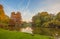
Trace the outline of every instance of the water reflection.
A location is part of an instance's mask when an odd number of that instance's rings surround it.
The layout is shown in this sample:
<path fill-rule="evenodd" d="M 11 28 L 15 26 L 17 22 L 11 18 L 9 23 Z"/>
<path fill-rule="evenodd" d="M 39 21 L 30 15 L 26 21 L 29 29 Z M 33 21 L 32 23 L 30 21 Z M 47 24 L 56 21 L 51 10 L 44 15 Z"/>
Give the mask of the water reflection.
<path fill-rule="evenodd" d="M 43 33 L 44 31 L 46 35 L 47 34 L 54 36 L 55 35 L 60 35 L 60 29 L 58 28 L 40 28 Z"/>
<path fill-rule="evenodd" d="M 54 38 L 55 39 L 60 39 L 60 29 L 58 28 L 40 28 L 42 32 L 44 32 L 45 35 L 53 36 Z"/>

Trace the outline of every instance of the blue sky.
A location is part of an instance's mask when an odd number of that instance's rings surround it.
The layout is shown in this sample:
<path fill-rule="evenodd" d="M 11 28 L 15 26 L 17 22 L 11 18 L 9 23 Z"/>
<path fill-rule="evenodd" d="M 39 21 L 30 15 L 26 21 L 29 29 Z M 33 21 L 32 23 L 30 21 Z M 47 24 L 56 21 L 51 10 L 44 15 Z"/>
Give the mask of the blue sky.
<path fill-rule="evenodd" d="M 50 13 L 55 14 L 60 11 L 60 0 L 0 0 L 0 4 L 2 4 L 4 8 L 5 14 L 7 14 L 9 16 L 12 14 L 10 13 L 14 11 L 15 12 L 19 11 L 20 13 L 21 11 L 22 18 L 23 20 L 29 22 L 27 21 L 31 21 L 32 17 L 33 16 L 39 12 L 46 11 Z"/>

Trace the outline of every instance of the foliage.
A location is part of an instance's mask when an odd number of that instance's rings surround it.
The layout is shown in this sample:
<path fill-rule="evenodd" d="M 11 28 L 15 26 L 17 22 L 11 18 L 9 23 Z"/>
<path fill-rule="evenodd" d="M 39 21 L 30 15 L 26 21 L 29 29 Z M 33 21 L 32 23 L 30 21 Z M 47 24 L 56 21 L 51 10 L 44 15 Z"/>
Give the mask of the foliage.
<path fill-rule="evenodd" d="M 28 27 L 29 25 L 29 28 L 31 24 L 26 22 L 22 22 L 21 27 L 24 28 Z"/>
<path fill-rule="evenodd" d="M 56 14 L 56 19 L 60 21 L 60 12 L 58 12 L 57 16 Z"/>
<path fill-rule="evenodd" d="M 41 32 L 41 29 L 40 28 L 43 27 L 44 23 L 47 25 L 47 23 L 46 22 L 53 20 L 53 17 L 55 17 L 52 15 L 51 14 L 48 14 L 48 12 L 42 12 L 37 14 L 38 14 L 32 17 L 32 27 L 33 27 L 33 33 L 37 33 L 38 34 L 38 32 L 40 33 Z M 39 27 L 39 29 L 36 28 Z M 35 31 L 36 29 L 37 31 Z M 39 30 L 39 31 L 38 30 Z M 38 32 L 37 32 L 38 31 Z"/>
<path fill-rule="evenodd" d="M 60 26 L 60 21 L 56 20 L 50 20 L 52 21 L 47 22 L 42 25 L 44 27 L 56 28 L 59 28 Z"/>
<path fill-rule="evenodd" d="M 4 18 L 2 15 L 0 19 L 0 24 L 5 25 L 3 26 L 8 26 L 9 18 L 9 17 L 5 15 Z"/>
<path fill-rule="evenodd" d="M 37 15 L 35 16 L 33 16 L 32 21 L 32 23 L 34 27 L 39 26 L 40 26 L 41 21 L 40 20 L 39 16 Z"/>
<path fill-rule="evenodd" d="M 39 13 L 32 17 L 32 28 L 33 26 L 32 30 L 33 28 L 33 33 L 36 34 L 49 35 L 50 35 L 54 36 L 57 31 L 60 35 L 60 31 L 57 29 L 60 29 L 60 12 L 58 13 L 57 14 L 57 15 L 52 14 L 48 14 L 48 12 L 42 12 L 40 13 Z"/>

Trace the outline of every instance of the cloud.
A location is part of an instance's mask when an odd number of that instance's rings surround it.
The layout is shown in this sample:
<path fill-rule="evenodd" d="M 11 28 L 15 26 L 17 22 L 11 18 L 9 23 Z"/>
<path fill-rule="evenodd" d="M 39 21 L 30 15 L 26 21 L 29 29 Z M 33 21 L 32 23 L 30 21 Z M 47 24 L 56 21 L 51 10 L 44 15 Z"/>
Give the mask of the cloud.
<path fill-rule="evenodd" d="M 21 11 L 22 16 L 23 20 L 23 21 L 27 21 L 27 22 L 31 21 L 32 17 L 34 14 L 31 14 L 30 10 L 28 8 L 27 10 Z"/>
<path fill-rule="evenodd" d="M 50 13 L 57 14 L 58 11 L 59 13 L 60 9 L 60 0 L 44 0 L 46 1 L 42 2 L 42 4 L 46 5 L 41 7 L 43 8 L 39 8 L 38 11 L 46 11 Z"/>

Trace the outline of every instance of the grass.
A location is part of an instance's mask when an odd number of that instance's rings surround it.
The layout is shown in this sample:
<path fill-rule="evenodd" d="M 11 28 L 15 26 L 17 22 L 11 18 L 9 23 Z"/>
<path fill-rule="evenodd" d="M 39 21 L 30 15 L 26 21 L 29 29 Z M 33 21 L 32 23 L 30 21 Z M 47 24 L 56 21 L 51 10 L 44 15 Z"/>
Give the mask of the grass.
<path fill-rule="evenodd" d="M 31 34 L 21 32 L 11 31 L 0 29 L 0 39 L 50 39 L 50 37 L 49 36 L 37 35 L 32 36 Z"/>

